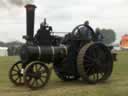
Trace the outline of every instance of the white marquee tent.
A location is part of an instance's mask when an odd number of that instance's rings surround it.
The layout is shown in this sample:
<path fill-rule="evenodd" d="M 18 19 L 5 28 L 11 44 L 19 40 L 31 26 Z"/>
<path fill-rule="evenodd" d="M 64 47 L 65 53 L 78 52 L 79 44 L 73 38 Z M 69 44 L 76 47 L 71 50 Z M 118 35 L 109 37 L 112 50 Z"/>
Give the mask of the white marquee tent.
<path fill-rule="evenodd" d="M 0 56 L 8 56 L 8 48 L 6 47 L 0 47 Z"/>

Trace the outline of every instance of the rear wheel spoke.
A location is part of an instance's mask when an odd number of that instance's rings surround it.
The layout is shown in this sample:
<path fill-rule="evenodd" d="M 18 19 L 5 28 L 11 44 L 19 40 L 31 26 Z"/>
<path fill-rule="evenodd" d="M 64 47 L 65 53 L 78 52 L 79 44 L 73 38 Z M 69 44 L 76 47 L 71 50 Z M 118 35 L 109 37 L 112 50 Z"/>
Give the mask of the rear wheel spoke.
<path fill-rule="evenodd" d="M 96 75 L 96 71 L 94 67 L 93 70 L 93 81 L 96 81 L 97 80 Z"/>
<path fill-rule="evenodd" d="M 89 67 L 86 72 L 88 75 L 92 69 L 92 67 Z"/>
<path fill-rule="evenodd" d="M 97 72 L 96 76 L 97 74 L 97 80 L 99 80 L 99 73 Z"/>
<path fill-rule="evenodd" d="M 85 59 L 94 63 L 95 63 L 95 61 L 92 57 L 85 55 Z"/>
<path fill-rule="evenodd" d="M 38 65 L 36 63 L 35 67 L 37 73 L 38 70 Z"/>

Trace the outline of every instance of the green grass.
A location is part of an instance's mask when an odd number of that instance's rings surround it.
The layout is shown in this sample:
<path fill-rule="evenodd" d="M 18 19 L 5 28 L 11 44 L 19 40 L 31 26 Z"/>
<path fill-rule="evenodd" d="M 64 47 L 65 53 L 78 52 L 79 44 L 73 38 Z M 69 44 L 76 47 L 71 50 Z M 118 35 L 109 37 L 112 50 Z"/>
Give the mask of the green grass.
<path fill-rule="evenodd" d="M 43 88 L 39 90 L 35 91 L 31 91 L 30 89 L 25 86 L 21 87 L 17 87 L 15 86 L 9 81 L 8 76 L 8 71 L 11 65 L 19 59 L 18 57 L 0 57 L 0 96 L 128 96 L 128 52 L 126 51 L 122 52 L 119 52 L 117 57 L 118 61 L 116 62 L 115 62 L 113 71 L 112 75 L 109 80 L 101 84 L 92 85 L 86 84 L 80 81 L 68 82 L 64 82 L 58 79 L 56 75 L 53 72 L 51 78 L 51 79 L 47 85 Z"/>

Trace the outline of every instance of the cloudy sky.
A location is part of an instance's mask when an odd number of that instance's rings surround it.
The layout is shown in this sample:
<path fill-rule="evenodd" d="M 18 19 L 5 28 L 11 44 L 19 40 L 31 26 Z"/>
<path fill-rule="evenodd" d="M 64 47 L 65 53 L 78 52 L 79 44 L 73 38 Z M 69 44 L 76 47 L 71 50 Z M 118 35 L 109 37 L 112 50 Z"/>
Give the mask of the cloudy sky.
<path fill-rule="evenodd" d="M 46 17 L 49 24 L 53 26 L 53 30 L 55 31 L 64 32 L 69 32 L 77 25 L 82 23 L 86 20 L 88 20 L 90 21 L 90 25 L 95 29 L 96 27 L 103 28 L 109 28 L 114 29 L 117 35 L 117 41 L 119 41 L 121 36 L 125 34 L 128 34 L 128 0 L 36 0 L 32 2 L 37 5 L 36 13 L 36 17 L 35 22 L 36 20 L 35 29 L 35 33 L 39 26 L 40 22 Z M 18 0 L 0 0 L 0 41 L 7 41 L 5 42 L 17 40 L 23 41 L 22 36 L 23 35 L 26 33 L 25 12 L 24 5 L 30 1 L 32 0 L 20 0 L 21 2 L 17 2 Z"/>

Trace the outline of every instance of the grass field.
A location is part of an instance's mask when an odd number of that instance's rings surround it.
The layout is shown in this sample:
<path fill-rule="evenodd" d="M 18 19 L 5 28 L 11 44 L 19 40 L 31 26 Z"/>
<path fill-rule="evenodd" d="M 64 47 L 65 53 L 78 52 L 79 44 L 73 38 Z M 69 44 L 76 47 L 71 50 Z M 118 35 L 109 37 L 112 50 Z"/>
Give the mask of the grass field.
<path fill-rule="evenodd" d="M 9 81 L 8 76 L 8 71 L 11 65 L 18 60 L 18 57 L 0 57 L 0 96 L 128 96 L 128 52 L 119 52 L 117 57 L 118 61 L 114 63 L 114 68 L 113 73 L 109 80 L 102 84 L 98 84 L 94 85 L 84 84 L 84 83 L 80 81 L 68 82 L 64 82 L 58 79 L 54 73 L 52 73 L 51 79 L 47 85 L 46 87 L 36 91 L 32 91 L 28 88 L 24 86 L 22 87 L 17 87 L 15 86 Z"/>

